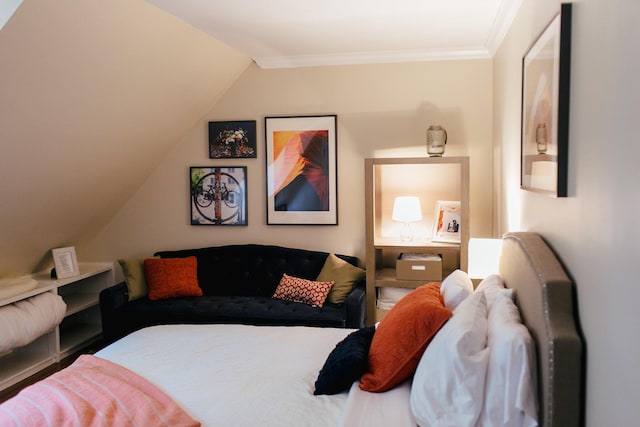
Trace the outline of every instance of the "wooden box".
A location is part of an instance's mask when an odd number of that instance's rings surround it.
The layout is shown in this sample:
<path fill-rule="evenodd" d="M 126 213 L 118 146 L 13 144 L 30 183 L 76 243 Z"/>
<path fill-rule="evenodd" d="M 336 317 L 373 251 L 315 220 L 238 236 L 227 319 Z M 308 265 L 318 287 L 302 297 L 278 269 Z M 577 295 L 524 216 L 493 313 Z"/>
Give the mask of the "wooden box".
<path fill-rule="evenodd" d="M 401 253 L 396 263 L 396 278 L 399 280 L 413 280 L 436 281 L 442 280 L 442 260 L 439 255 L 418 253 Z"/>

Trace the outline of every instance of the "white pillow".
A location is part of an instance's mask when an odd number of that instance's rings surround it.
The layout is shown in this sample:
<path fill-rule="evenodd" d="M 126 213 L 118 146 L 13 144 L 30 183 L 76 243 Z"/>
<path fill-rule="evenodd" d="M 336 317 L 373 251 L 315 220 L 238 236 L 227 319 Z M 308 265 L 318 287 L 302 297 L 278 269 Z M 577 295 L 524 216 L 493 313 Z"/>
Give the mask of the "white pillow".
<path fill-rule="evenodd" d="M 503 426 L 510 427 L 537 426 L 536 363 L 533 341 L 527 329 L 521 322 L 518 309 L 510 297 L 505 294 L 498 294 L 488 317 L 488 343 L 490 351 L 485 392 L 485 402 L 478 426 Z"/>
<path fill-rule="evenodd" d="M 500 294 L 506 294 L 509 298 L 513 299 L 513 289 L 506 289 L 502 280 L 499 275 L 494 274 L 489 276 L 482 280 L 474 292 L 484 292 L 487 299 L 487 307 L 490 312 L 496 297 Z"/>
<path fill-rule="evenodd" d="M 458 269 L 454 271 L 443 280 L 441 284 L 440 291 L 443 296 L 445 306 L 451 310 L 455 310 L 458 305 L 473 292 L 473 284 L 466 272 Z"/>
<path fill-rule="evenodd" d="M 411 393 L 411 410 L 420 426 L 473 426 L 482 410 L 486 371 L 489 354 L 489 350 L 486 346 L 487 338 L 487 315 L 486 298 L 484 293 L 473 293 L 454 310 L 453 315 L 432 340 L 422 356 L 414 376 Z"/>

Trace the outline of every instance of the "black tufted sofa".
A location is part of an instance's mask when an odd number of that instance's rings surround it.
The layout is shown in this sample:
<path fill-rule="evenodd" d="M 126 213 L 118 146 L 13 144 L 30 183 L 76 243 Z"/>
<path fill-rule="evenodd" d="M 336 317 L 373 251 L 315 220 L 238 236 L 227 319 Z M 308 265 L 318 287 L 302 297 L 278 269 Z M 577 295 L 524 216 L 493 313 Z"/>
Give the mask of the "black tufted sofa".
<path fill-rule="evenodd" d="M 326 303 L 321 307 L 271 298 L 283 274 L 307 279 L 316 280 L 329 253 L 275 246 L 247 244 L 158 252 L 154 255 L 166 258 L 196 256 L 198 267 L 198 282 L 204 293 L 202 297 L 181 297 L 155 301 L 145 298 L 129 301 L 125 281 L 103 290 L 100 295 L 103 334 L 106 341 L 113 341 L 129 333 L 147 326 L 162 324 L 197 323 L 237 323 L 257 325 L 292 325 L 361 328 L 365 321 L 365 286 L 363 281 L 356 285 L 343 304 Z M 359 267 L 359 258 L 336 254 L 342 259 Z"/>

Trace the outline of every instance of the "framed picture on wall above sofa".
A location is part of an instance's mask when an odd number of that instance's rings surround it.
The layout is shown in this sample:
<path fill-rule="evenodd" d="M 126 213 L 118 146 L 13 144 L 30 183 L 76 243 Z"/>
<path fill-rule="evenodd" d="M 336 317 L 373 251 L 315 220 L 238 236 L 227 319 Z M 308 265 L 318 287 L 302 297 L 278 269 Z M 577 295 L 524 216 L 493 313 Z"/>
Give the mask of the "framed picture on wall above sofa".
<path fill-rule="evenodd" d="M 267 204 L 267 224 L 328 225 L 338 225 L 337 209 L 337 155 L 336 151 L 337 137 L 337 115 L 311 116 L 265 117 Z"/>
<path fill-rule="evenodd" d="M 209 143 L 209 158 L 257 158 L 256 141 L 256 120 L 251 121 L 212 121 L 208 123 Z"/>
<path fill-rule="evenodd" d="M 571 4 L 562 4 L 561 11 L 557 14 L 525 53 L 522 63 L 522 106 L 521 151 L 521 188 L 527 190 L 558 197 L 567 197 L 567 184 L 570 94 L 569 89 L 570 72 Z"/>
<path fill-rule="evenodd" d="M 204 166 L 204 167 L 190 167 L 190 183 L 191 225 L 247 225 L 247 194 L 246 190 L 247 168 L 243 166 L 239 167 L 218 167 Z"/>

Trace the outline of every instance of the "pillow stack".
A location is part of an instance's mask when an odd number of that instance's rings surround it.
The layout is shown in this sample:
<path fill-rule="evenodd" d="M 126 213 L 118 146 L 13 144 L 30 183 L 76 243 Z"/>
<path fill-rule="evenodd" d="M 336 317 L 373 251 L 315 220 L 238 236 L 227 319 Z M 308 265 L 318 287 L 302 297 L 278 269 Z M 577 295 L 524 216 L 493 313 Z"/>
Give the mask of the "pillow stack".
<path fill-rule="evenodd" d="M 411 395 L 411 410 L 420 426 L 442 425 L 461 426 L 507 426 L 520 427 L 537 425 L 537 412 L 534 344 L 528 331 L 521 321 L 517 307 L 513 300 L 513 290 L 505 288 L 500 276 L 492 275 L 483 280 L 474 291 L 467 274 L 459 270 L 453 273 L 442 282 L 441 288 L 446 306 L 453 310 L 453 317 L 434 338 L 423 354 L 413 380 Z"/>
<path fill-rule="evenodd" d="M 475 290 L 467 274 L 457 269 L 442 282 L 425 284 L 398 301 L 378 325 L 353 332 L 332 351 L 318 377 L 315 394 L 333 394 L 348 390 L 352 383 L 359 380 L 359 389 L 371 392 L 383 392 L 392 390 L 413 377 L 410 395 L 411 412 L 419 426 L 537 426 L 536 378 L 534 344 L 526 327 L 522 324 L 517 307 L 513 300 L 513 291 L 505 288 L 499 276 L 493 275 L 483 280 Z"/>
<path fill-rule="evenodd" d="M 484 404 L 478 425 L 485 426 L 499 425 L 512 427 L 537 426 L 537 397 L 535 345 L 527 328 L 522 324 L 519 311 L 513 300 L 513 289 L 506 289 L 498 276 L 489 276 L 486 283 L 481 283 L 478 288 L 487 295 L 487 302 L 491 301 L 488 318 L 488 344 L 490 351 L 487 372 Z"/>

